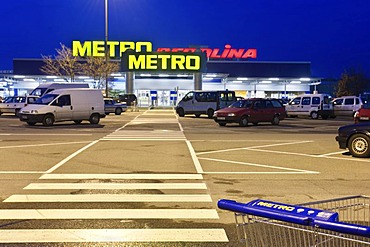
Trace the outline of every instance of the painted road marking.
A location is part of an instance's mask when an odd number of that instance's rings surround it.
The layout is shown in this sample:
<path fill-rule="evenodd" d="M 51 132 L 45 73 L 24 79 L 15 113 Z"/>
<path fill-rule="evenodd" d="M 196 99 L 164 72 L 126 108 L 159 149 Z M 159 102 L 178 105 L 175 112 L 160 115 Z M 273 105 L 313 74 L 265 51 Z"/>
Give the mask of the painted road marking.
<path fill-rule="evenodd" d="M 180 189 L 203 190 L 207 189 L 206 183 L 32 183 L 27 186 L 23 189 L 35 190 L 46 189 L 64 189 L 75 190 L 86 189 L 90 190 L 97 189 L 105 189 L 109 190 L 114 189 L 114 190 L 118 189 L 125 190 L 129 189 L 133 190 L 138 189 L 156 189 L 160 190 L 167 189 Z"/>
<path fill-rule="evenodd" d="M 40 195 L 33 194 L 31 195 L 13 195 L 4 200 L 3 202 L 213 202 L 209 194 L 196 194 L 192 195 L 186 194 L 78 194 L 74 195 L 58 194 L 49 194 L 45 195 L 39 194 Z"/>
<path fill-rule="evenodd" d="M 112 133 L 106 136 L 99 140 L 179 140 L 181 141 L 186 140 L 185 135 L 180 131 L 165 130 L 143 131 L 120 130 Z"/>
<path fill-rule="evenodd" d="M 224 229 L 219 229 L 215 228 L 211 229 L 197 228 L 199 229 L 45 229 L 23 230 L 0 230 L 0 243 L 45 243 L 68 242 L 228 242 L 228 238 Z"/>
<path fill-rule="evenodd" d="M 54 171 L 79 154 L 85 150 L 96 144 L 99 141 L 97 140 L 96 140 L 83 147 L 70 155 L 66 158 L 64 159 L 54 166 L 47 171 L 46 172 L 46 173 L 50 173 Z"/>
<path fill-rule="evenodd" d="M 80 144 L 89 143 L 92 141 L 85 141 L 83 142 L 72 142 L 56 143 L 40 144 L 24 145 L 8 146 L 4 146 L 0 147 L 0 149 L 16 148 L 33 147 L 49 146 L 58 145 L 63 145 Z"/>
<path fill-rule="evenodd" d="M 151 179 L 158 180 L 166 180 L 181 179 L 186 180 L 193 179 L 197 180 L 198 179 L 202 180 L 203 176 L 200 174 L 45 174 L 40 177 L 40 179 L 97 179 L 114 179 L 131 180 L 129 179 L 139 180 L 143 179 L 144 180 L 153 180 Z"/>
<path fill-rule="evenodd" d="M 281 167 L 268 165 L 257 164 L 244 162 L 240 162 L 234 161 L 217 159 L 207 158 L 200 158 L 198 159 L 213 161 L 217 162 L 230 163 L 245 165 L 250 166 L 260 167 L 267 168 L 278 169 L 288 171 L 298 172 L 300 173 L 319 174 L 319 172 L 305 170 L 290 168 Z"/>
<path fill-rule="evenodd" d="M 43 219 L 47 220 L 54 219 L 219 219 L 218 212 L 214 209 L 108 209 L 110 210 L 104 209 L 12 209 L 8 210 L 0 210 L 0 219 L 4 220 L 15 219 Z"/>

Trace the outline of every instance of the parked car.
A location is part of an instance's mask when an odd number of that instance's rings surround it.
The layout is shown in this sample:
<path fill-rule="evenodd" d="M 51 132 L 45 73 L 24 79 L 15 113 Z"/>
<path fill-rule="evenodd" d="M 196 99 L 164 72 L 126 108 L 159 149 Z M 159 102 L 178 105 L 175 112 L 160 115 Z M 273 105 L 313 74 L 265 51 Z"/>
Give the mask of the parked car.
<path fill-rule="evenodd" d="M 127 106 L 126 103 L 120 103 L 115 100 L 111 98 L 104 98 L 104 104 L 105 114 L 108 115 L 111 113 L 113 113 L 116 115 L 121 115 L 121 113 L 126 111 L 127 110 Z"/>
<path fill-rule="evenodd" d="M 354 116 L 355 113 L 360 109 L 363 104 L 362 100 L 360 97 L 352 96 L 341 96 L 343 97 L 336 98 L 333 100 L 334 112 L 336 116 Z"/>
<path fill-rule="evenodd" d="M 303 94 L 294 98 L 285 106 L 286 108 L 287 115 L 292 117 L 299 116 L 308 116 L 314 119 L 318 119 L 320 115 L 324 119 L 328 119 L 329 117 L 334 118 L 335 116 L 331 97 L 326 94 Z"/>
<path fill-rule="evenodd" d="M 270 122 L 274 125 L 278 125 L 286 116 L 285 108 L 278 99 L 268 99 L 254 98 L 252 99 L 239 100 L 228 107 L 216 111 L 213 118 L 220 126 L 224 126 L 228 123 L 237 123 L 241 126 L 246 126 L 250 123 L 256 125 L 260 122 Z"/>
<path fill-rule="evenodd" d="M 335 138 L 339 145 L 339 148 L 344 149 L 348 149 L 351 154 L 356 157 L 370 157 L 370 122 L 365 122 L 367 123 L 354 124 L 343 126 L 338 129 L 338 136 Z"/>
<path fill-rule="evenodd" d="M 370 121 L 370 102 L 367 103 L 362 105 L 362 107 L 355 113 L 354 118 L 354 122 L 357 123 L 365 121 Z"/>
<path fill-rule="evenodd" d="M 135 94 L 122 94 L 124 95 L 119 95 L 119 101 L 123 103 L 127 103 L 125 104 L 130 107 L 132 106 L 132 107 L 136 106 L 137 102 L 137 98 Z"/>
<path fill-rule="evenodd" d="M 3 103 L 0 103 L 0 115 L 4 113 L 12 113 L 18 116 L 20 109 L 28 105 L 33 103 L 37 100 L 38 96 L 10 96 L 12 97 L 7 97 L 5 98 Z"/>

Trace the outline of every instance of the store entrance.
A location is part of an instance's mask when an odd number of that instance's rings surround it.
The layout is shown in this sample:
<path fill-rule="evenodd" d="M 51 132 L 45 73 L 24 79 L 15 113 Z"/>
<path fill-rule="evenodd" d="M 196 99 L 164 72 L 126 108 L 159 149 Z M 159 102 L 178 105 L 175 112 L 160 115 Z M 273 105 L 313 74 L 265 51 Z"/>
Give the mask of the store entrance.
<path fill-rule="evenodd" d="M 176 106 L 177 102 L 189 91 L 187 90 L 177 90 L 179 91 L 173 90 L 137 90 L 138 100 L 138 106 L 141 107 L 161 107 L 168 108 Z"/>

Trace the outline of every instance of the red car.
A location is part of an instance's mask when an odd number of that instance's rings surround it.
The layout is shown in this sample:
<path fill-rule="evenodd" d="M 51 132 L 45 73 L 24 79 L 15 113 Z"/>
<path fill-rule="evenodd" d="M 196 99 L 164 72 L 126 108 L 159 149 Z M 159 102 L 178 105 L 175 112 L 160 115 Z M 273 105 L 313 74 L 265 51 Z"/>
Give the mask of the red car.
<path fill-rule="evenodd" d="M 365 103 L 367 104 L 363 104 L 359 110 L 355 113 L 354 118 L 355 123 L 358 123 L 364 121 L 369 121 L 370 119 L 370 103 Z"/>
<path fill-rule="evenodd" d="M 286 116 L 285 108 L 278 99 L 271 99 L 253 98 L 251 99 L 239 100 L 228 107 L 216 111 L 213 118 L 220 126 L 224 126 L 228 123 L 237 123 L 241 126 L 245 127 L 250 123 L 256 125 L 260 122 L 270 122 L 274 125 L 278 125 Z"/>

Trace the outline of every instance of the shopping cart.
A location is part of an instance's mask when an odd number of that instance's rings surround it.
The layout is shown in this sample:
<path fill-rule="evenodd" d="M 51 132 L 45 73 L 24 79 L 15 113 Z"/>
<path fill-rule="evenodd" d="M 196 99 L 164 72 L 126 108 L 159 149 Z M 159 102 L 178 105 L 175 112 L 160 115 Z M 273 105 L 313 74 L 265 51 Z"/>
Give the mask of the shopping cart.
<path fill-rule="evenodd" d="M 218 202 L 218 208 L 228 210 L 234 212 L 236 222 L 237 234 L 240 242 L 247 246 L 260 247 L 295 247 L 308 246 L 327 247 L 356 246 L 356 247 L 365 246 L 370 247 L 370 197 L 364 196 L 354 196 L 348 197 L 308 203 L 296 205 L 285 204 L 263 200 L 254 200 L 248 203 L 240 203 L 235 201 L 223 199 Z"/>

